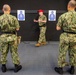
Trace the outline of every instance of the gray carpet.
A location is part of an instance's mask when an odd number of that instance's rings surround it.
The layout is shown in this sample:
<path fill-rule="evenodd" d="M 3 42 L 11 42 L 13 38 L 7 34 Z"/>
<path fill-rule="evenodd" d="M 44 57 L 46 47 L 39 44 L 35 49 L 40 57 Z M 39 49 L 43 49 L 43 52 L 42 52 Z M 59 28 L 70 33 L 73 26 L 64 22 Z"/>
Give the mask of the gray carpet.
<path fill-rule="evenodd" d="M 21 63 L 23 67 L 22 70 L 21 69 L 18 73 L 14 73 L 13 70 L 14 66 L 12 62 L 11 55 L 9 52 L 7 59 L 7 65 L 8 71 L 6 73 L 2 73 L 1 68 L 0 70 L 0 75 L 60 75 L 58 74 L 54 71 L 54 67 L 57 66 L 58 50 L 59 52 L 58 45 L 59 47 L 59 42 L 48 42 L 47 45 L 39 47 L 35 47 L 36 42 L 32 42 L 28 41 L 29 42 L 24 41 L 26 42 L 21 42 L 21 44 L 19 46 L 18 50 Z M 71 75 L 66 71 L 69 67 L 68 66 L 64 68 L 64 74 L 62 75 Z M 68 56 L 66 61 L 68 62 Z M 76 71 L 75 74 L 76 75 Z M 0 66 L 1 67 L 1 64 Z"/>

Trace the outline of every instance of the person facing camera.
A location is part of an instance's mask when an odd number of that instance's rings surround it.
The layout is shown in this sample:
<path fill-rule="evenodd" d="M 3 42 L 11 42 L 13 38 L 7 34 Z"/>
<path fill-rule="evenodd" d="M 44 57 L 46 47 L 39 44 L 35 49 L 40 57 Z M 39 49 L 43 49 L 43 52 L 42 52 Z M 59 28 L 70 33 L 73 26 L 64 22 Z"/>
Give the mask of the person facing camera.
<path fill-rule="evenodd" d="M 46 25 L 47 19 L 45 15 L 43 14 L 44 10 L 40 9 L 39 11 L 38 9 L 39 16 L 38 20 L 34 20 L 34 22 L 38 22 L 40 30 L 40 33 L 38 43 L 34 46 L 38 47 L 42 45 L 46 45 L 46 35 L 45 37 L 46 29 Z"/>

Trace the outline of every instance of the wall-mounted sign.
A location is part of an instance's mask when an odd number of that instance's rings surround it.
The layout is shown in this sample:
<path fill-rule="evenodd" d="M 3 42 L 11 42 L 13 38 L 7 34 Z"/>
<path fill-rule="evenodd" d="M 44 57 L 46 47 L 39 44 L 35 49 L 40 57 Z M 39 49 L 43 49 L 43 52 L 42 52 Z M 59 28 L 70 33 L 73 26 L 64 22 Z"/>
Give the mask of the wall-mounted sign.
<path fill-rule="evenodd" d="M 25 10 L 17 10 L 17 17 L 19 21 L 25 21 Z"/>
<path fill-rule="evenodd" d="M 56 10 L 49 10 L 48 13 L 48 21 L 56 21 Z"/>

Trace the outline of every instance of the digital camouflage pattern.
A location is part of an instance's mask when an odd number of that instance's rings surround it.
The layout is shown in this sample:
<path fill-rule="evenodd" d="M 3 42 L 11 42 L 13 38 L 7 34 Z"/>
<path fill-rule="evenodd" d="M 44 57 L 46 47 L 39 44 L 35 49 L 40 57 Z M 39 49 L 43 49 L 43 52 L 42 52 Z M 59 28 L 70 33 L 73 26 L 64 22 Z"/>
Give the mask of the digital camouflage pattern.
<path fill-rule="evenodd" d="M 67 32 L 74 32 L 75 34 L 76 30 L 76 12 L 74 11 L 69 11 L 69 12 L 62 14 L 59 18 L 57 25 L 62 28 L 62 30 L 66 31 Z"/>
<path fill-rule="evenodd" d="M 40 27 L 40 32 L 39 39 L 38 43 L 45 43 L 46 41 L 45 32 L 46 34 L 46 27 Z"/>
<path fill-rule="evenodd" d="M 76 31 L 76 12 L 74 11 L 68 11 L 68 12 L 61 15 L 58 20 L 57 26 L 60 26 L 64 32 L 60 35 L 60 41 L 59 48 L 59 52 L 58 63 L 59 67 L 63 67 L 67 65 L 66 61 L 65 63 L 66 59 L 66 54 L 68 50 L 69 60 L 69 65 L 74 66 L 76 66 L 76 33 L 75 35 Z M 72 33 L 66 33 L 68 32 L 74 32 Z M 74 34 L 73 35 L 73 33 L 74 33 Z"/>
<path fill-rule="evenodd" d="M 6 64 L 6 58 L 9 51 L 10 50 L 13 61 L 14 64 L 20 64 L 19 59 L 18 53 L 17 52 L 18 48 L 17 39 L 17 35 L 15 34 L 7 34 L 3 32 L 15 32 L 17 28 L 21 27 L 19 25 L 19 23 L 15 16 L 13 16 L 8 14 L 4 14 L 0 16 L 0 26 L 1 32 L 2 32 L 4 33 L 0 35 L 0 49 L 2 54 L 1 55 L 1 62 L 2 64 Z"/>
<path fill-rule="evenodd" d="M 19 28 L 19 24 L 15 16 L 14 16 L 7 14 L 2 14 L 4 15 L 0 16 L 0 27 L 2 32 L 12 32 L 16 30 L 16 28 Z"/>
<path fill-rule="evenodd" d="M 42 27 L 40 27 L 40 33 L 38 43 L 46 42 L 46 37 L 45 36 L 46 30 L 46 26 Z M 40 16 L 39 15 L 39 20 L 47 20 L 46 16 L 44 15 Z M 39 22 L 39 26 L 42 26 L 47 23 L 42 22 Z"/>
<path fill-rule="evenodd" d="M 44 15 L 40 16 L 39 15 L 39 20 L 43 20 L 41 21 L 46 20 L 47 20 L 46 16 Z M 42 22 L 39 22 L 39 26 L 41 26 L 47 23 Z"/>

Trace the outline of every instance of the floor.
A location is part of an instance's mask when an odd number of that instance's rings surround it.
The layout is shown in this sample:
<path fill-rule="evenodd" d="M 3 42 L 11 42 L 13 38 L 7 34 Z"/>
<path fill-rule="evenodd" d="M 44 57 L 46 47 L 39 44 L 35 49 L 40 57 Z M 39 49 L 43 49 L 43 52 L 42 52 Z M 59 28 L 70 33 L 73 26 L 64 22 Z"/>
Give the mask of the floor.
<path fill-rule="evenodd" d="M 58 41 L 56 42 L 53 41 L 52 43 L 52 41 L 48 42 L 47 41 L 47 45 L 39 47 L 35 47 L 36 42 L 24 41 L 23 43 L 22 41 L 18 48 L 19 58 L 20 56 L 21 65 L 23 66 L 22 71 L 21 69 L 18 73 L 14 73 L 13 71 L 14 65 L 13 65 L 10 52 L 9 53 L 7 59 L 7 67 L 8 71 L 6 73 L 2 73 L 1 68 L 0 70 L 0 75 L 60 75 L 54 71 L 54 67 L 57 66 L 57 62 L 59 47 L 59 42 Z M 65 67 L 64 70 L 64 74 L 62 75 L 70 75 L 67 71 L 67 69 L 70 67 Z M 68 63 L 68 56 L 66 56 L 66 60 Z M 76 71 L 75 74 L 73 75 L 76 75 Z M 0 66 L 1 67 L 1 63 Z"/>

